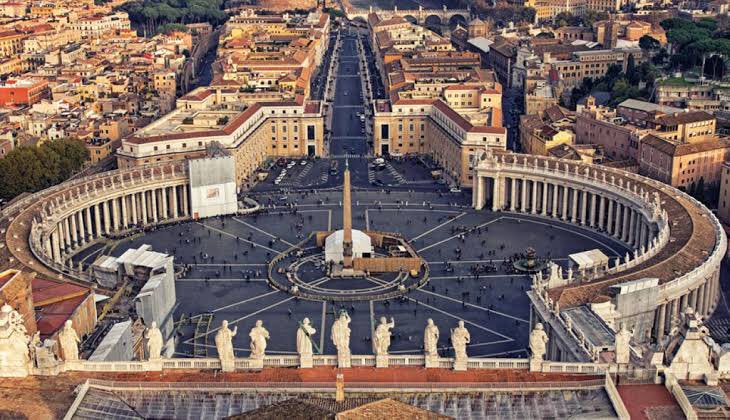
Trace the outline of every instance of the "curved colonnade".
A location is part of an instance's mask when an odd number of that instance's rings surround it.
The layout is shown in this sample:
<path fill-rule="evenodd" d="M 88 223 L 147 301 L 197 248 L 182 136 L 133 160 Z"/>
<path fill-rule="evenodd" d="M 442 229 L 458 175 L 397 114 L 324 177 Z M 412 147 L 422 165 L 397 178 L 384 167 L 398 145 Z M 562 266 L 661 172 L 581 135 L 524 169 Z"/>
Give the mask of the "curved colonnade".
<path fill-rule="evenodd" d="M 122 235 L 130 229 L 140 229 L 153 225 L 188 219 L 190 215 L 188 168 L 184 161 L 174 164 L 156 165 L 101 173 L 94 176 L 66 182 L 35 194 L 3 210 L 2 217 L 6 231 L 5 238 L 10 255 L 7 260 L 9 266 L 36 271 L 43 274 L 88 284 L 89 274 L 72 266 L 70 257 L 104 237 Z"/>
<path fill-rule="evenodd" d="M 544 287 L 545 302 L 557 308 L 588 304 L 605 299 L 609 286 L 650 277 L 660 279 L 651 337 L 658 342 L 669 334 L 686 308 L 690 307 L 705 317 L 713 312 L 720 296 L 719 274 L 721 261 L 726 252 L 727 240 L 719 221 L 706 207 L 688 195 L 672 187 L 648 178 L 607 167 L 547 157 L 516 154 L 494 154 L 487 152 L 477 162 L 473 184 L 473 205 L 477 210 L 488 206 L 494 211 L 507 211 L 529 214 L 593 229 L 627 246 L 632 251 L 603 269 L 585 273 L 570 273 L 556 286 Z"/>

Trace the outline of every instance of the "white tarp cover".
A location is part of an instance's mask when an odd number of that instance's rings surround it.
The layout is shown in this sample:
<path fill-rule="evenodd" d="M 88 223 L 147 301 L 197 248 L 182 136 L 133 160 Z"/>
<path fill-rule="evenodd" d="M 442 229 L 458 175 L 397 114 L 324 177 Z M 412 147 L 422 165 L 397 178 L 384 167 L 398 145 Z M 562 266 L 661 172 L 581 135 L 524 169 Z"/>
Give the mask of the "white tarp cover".
<path fill-rule="evenodd" d="M 343 260 L 343 244 L 344 230 L 337 230 L 326 238 L 325 243 L 325 262 L 333 261 L 340 264 Z M 352 229 L 353 251 L 353 258 L 361 258 L 364 254 L 371 255 L 373 251 L 371 242 L 371 238 L 361 231 Z"/>
<path fill-rule="evenodd" d="M 585 251 L 579 253 L 571 254 L 569 256 L 570 261 L 578 267 L 578 269 L 588 269 L 592 268 L 596 266 L 600 267 L 608 264 L 608 257 L 601 250 L 597 249 Z"/>

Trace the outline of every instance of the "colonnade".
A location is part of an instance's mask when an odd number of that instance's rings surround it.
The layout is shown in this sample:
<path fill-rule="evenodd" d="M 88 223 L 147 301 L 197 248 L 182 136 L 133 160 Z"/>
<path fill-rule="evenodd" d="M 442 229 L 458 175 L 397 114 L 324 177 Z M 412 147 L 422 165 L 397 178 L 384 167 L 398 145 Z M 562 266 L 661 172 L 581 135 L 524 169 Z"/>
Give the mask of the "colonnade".
<path fill-rule="evenodd" d="M 46 255 L 57 263 L 62 264 L 65 255 L 103 236 L 134 227 L 141 227 L 166 221 L 190 217 L 190 209 L 187 183 L 179 183 L 172 185 L 160 185 L 152 186 L 148 189 L 134 188 L 128 191 L 121 189 L 110 191 L 101 198 L 94 197 L 90 200 L 76 199 L 78 204 L 72 206 L 72 210 L 63 212 L 63 216 L 54 219 L 55 228 L 52 227 L 43 240 L 43 245 Z"/>
<path fill-rule="evenodd" d="M 483 184 L 475 189 L 474 207 L 481 210 L 490 200 L 492 211 L 505 210 L 549 217 L 566 222 L 596 229 L 609 235 L 635 249 L 647 249 L 656 232 L 656 225 L 647 219 L 643 210 L 626 199 L 607 192 L 578 185 L 571 185 L 564 182 L 532 178 L 525 176 L 515 177 L 498 175 L 493 177 L 480 177 L 476 182 Z"/>

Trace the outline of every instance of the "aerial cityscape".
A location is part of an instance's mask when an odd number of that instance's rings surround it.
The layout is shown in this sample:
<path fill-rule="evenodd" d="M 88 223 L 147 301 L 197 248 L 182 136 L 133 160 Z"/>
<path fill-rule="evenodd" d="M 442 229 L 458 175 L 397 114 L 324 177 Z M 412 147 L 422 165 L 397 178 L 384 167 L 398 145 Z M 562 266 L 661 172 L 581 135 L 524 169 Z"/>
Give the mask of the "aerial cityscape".
<path fill-rule="evenodd" d="M 730 266 L 726 233 L 730 228 L 730 74 L 730 2 L 726 0 L 628 1 L 590 0 L 0 0 L 0 418 L 59 419 L 730 419 Z"/>

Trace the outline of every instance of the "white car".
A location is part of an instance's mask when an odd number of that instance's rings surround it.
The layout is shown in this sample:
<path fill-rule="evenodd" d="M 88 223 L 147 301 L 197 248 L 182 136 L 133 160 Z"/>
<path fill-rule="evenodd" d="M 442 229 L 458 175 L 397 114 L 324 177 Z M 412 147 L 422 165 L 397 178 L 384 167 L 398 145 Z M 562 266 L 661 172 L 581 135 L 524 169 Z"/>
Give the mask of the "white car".
<path fill-rule="evenodd" d="M 451 189 L 450 187 L 450 192 L 454 193 L 458 193 L 462 191 L 461 190 L 459 187 L 452 187 Z"/>
<path fill-rule="evenodd" d="M 300 163 L 301 166 L 303 166 L 307 164 L 307 161 L 306 160 L 302 160 Z"/>

